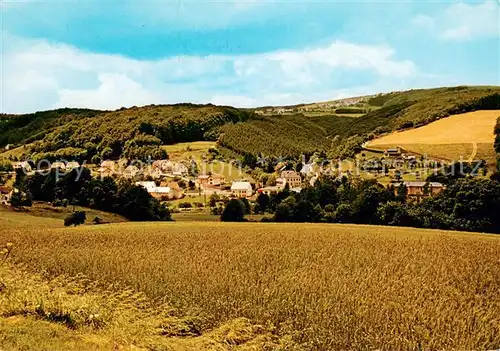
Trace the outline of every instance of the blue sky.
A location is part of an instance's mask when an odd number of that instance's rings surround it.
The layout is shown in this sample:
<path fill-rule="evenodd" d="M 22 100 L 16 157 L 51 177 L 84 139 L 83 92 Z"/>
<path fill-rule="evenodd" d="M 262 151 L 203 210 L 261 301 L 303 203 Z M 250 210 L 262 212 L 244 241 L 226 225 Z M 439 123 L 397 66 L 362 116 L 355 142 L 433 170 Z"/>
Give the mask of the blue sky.
<path fill-rule="evenodd" d="M 71 106 L 108 109 L 137 105 L 183 102 L 226 104 L 244 107 L 251 106 L 291 104 L 328 100 L 350 96 L 415 88 L 465 84 L 500 85 L 500 6 L 496 0 L 460 1 L 240 1 L 131 1 L 16 1 L 3 0 L 1 4 L 2 30 L 1 112 L 17 113 Z"/>

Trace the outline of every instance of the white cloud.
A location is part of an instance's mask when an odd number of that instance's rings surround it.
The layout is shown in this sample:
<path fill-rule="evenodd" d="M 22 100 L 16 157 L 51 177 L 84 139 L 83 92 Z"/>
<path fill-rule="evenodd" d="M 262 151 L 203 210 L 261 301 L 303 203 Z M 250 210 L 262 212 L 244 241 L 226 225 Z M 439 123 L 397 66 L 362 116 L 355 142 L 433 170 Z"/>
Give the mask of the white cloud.
<path fill-rule="evenodd" d="M 155 60 L 138 60 L 119 56 L 84 52 L 70 46 L 39 40 L 28 40 L 4 35 L 1 106 L 2 112 L 16 113 L 67 106 L 106 109 L 115 109 L 124 106 L 181 102 L 228 104 L 239 106 L 254 106 L 268 104 L 299 103 L 325 97 L 321 92 L 333 92 L 335 87 L 343 84 L 332 77 L 339 77 L 338 73 L 353 75 L 364 75 L 368 72 L 385 81 L 399 82 L 417 75 L 417 69 L 411 61 L 397 60 L 395 51 L 389 46 L 372 46 L 336 41 L 327 46 L 299 51 L 285 51 L 248 55 L 222 56 L 212 55 L 203 57 L 181 56 Z"/>
<path fill-rule="evenodd" d="M 100 84 L 96 89 L 78 90 L 61 89 L 59 92 L 59 100 L 56 107 L 79 107 L 83 106 L 90 107 L 97 109 L 106 109 L 126 105 L 125 101 L 133 101 L 135 105 L 143 105 L 152 104 L 161 99 L 161 96 L 145 89 L 141 84 L 131 79 L 127 76 L 123 74 L 112 74 L 104 73 L 97 76 Z"/>
<path fill-rule="evenodd" d="M 425 15 L 418 15 L 413 22 L 420 27 L 433 31 L 437 30 L 440 37 L 446 40 L 466 40 L 478 37 L 500 37 L 500 7 L 495 0 L 486 0 L 485 2 L 476 4 L 456 3 L 449 6 L 442 15 L 432 17 Z"/>

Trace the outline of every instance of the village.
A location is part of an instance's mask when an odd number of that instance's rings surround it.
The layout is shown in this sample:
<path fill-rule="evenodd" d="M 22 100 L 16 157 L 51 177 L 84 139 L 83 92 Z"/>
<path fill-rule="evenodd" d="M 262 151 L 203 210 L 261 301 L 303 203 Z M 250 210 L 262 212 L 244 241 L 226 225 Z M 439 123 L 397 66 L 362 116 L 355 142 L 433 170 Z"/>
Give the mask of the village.
<path fill-rule="evenodd" d="M 20 169 L 27 173 L 45 172 L 49 169 L 55 169 L 62 175 L 83 166 L 89 168 L 94 176 L 102 178 L 127 179 L 137 185 L 144 187 L 152 197 L 166 203 L 174 210 L 186 212 L 200 211 L 207 207 L 211 195 L 220 198 L 244 198 L 254 202 L 259 194 L 276 194 L 286 188 L 299 194 L 304 186 L 311 185 L 322 175 L 332 175 L 340 177 L 359 177 L 363 179 L 375 179 L 382 185 L 396 189 L 403 185 L 407 188 L 406 196 L 410 200 L 419 202 L 426 197 L 438 194 L 446 187 L 438 182 L 425 182 L 429 166 L 434 167 L 441 166 L 440 162 L 425 160 L 417 155 L 405 153 L 399 148 L 391 148 L 384 150 L 366 150 L 358 155 L 355 162 L 351 161 L 347 164 L 321 163 L 312 161 L 294 169 L 287 169 L 286 165 L 278 165 L 273 174 L 269 174 L 256 180 L 241 171 L 240 178 L 234 176 L 229 179 L 221 173 L 209 171 L 205 163 L 200 171 L 194 160 L 156 160 L 148 163 L 140 162 L 131 162 L 125 159 L 103 161 L 98 165 L 80 164 L 74 161 L 68 162 L 59 161 L 51 163 L 49 168 L 38 170 L 33 169 L 32 163 L 25 161 L 12 162 L 13 173 Z M 0 204 L 8 205 L 16 188 L 5 185 L 0 188 Z"/>

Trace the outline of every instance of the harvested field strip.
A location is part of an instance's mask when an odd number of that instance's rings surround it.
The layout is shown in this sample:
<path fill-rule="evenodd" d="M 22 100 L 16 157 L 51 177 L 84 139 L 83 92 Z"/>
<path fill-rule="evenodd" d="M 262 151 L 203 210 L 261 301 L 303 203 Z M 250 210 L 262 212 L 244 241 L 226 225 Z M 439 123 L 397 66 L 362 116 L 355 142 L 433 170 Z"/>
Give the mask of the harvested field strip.
<path fill-rule="evenodd" d="M 388 144 L 392 145 L 409 144 L 436 144 L 475 143 L 493 143 L 493 132 L 496 120 L 500 115 L 500 110 L 484 110 L 450 116 L 421 127 L 400 132 L 395 132 L 372 141 L 367 145 L 370 147 L 377 145 Z"/>

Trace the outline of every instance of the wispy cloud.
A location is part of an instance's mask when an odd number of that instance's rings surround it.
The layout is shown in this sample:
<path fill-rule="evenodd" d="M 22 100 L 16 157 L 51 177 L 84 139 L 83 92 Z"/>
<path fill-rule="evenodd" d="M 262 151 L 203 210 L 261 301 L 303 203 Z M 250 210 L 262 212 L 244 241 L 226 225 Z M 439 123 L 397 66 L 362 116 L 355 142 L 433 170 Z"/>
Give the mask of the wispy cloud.
<path fill-rule="evenodd" d="M 395 50 L 387 45 L 366 45 L 337 41 L 323 47 L 292 51 L 282 51 L 248 55 L 238 55 L 180 56 L 157 60 L 138 60 L 115 55 L 91 53 L 79 50 L 71 46 L 40 40 L 29 40 L 6 36 L 4 45 L 2 78 L 3 83 L 2 112 L 22 112 L 66 106 L 111 109 L 127 106 L 157 103 L 189 102 L 227 104 L 242 106 L 253 106 L 267 104 L 298 103 L 326 97 L 326 93 L 335 95 L 335 88 L 343 83 L 338 81 L 342 71 L 355 75 L 373 75 L 375 82 L 379 79 L 390 80 L 397 83 L 417 75 L 417 69 L 411 61 L 397 59 Z"/>
<path fill-rule="evenodd" d="M 459 3 L 455 3 L 451 5 L 445 10 L 443 14 L 435 16 L 420 14 L 415 17 L 413 21 L 417 26 L 433 31 L 437 31 L 439 36 L 443 39 L 459 41 L 472 39 L 478 37 L 500 37 L 500 6 L 495 0 L 486 0 L 485 2 L 475 4 Z"/>

